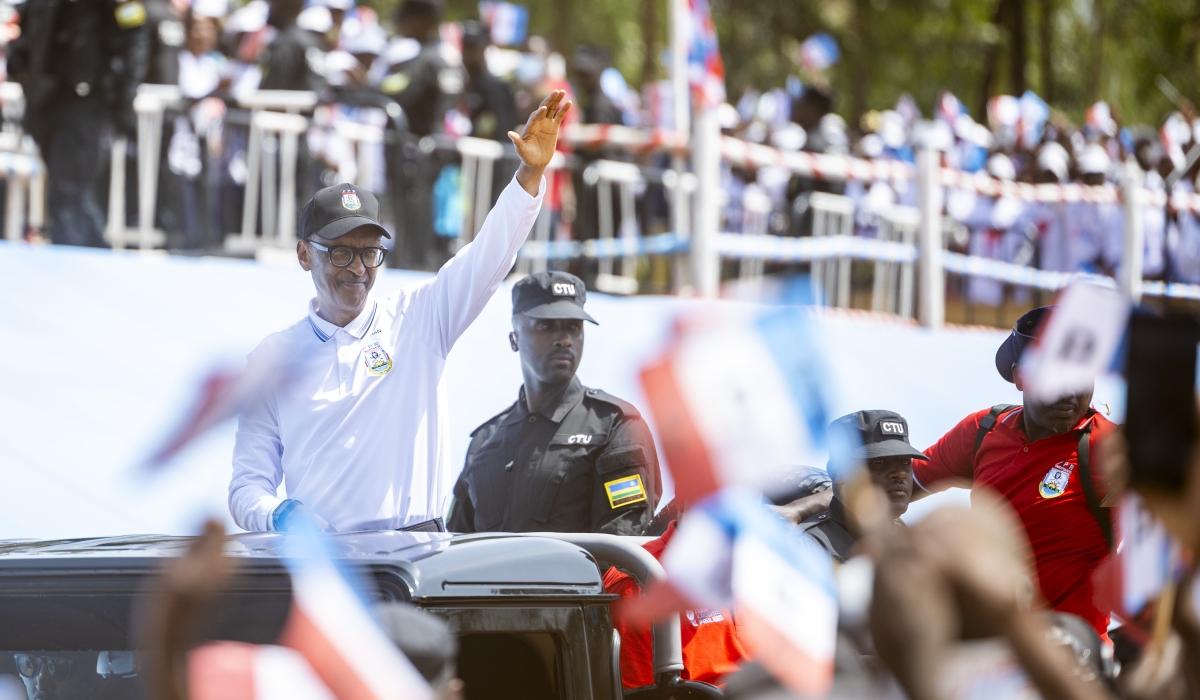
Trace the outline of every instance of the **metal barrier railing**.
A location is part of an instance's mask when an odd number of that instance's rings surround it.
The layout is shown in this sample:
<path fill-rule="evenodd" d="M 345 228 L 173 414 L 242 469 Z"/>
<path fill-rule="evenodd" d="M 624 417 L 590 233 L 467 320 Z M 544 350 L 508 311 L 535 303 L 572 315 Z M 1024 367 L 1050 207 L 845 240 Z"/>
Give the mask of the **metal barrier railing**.
<path fill-rule="evenodd" d="M 4 230 L 4 238 L 9 241 L 17 241 L 23 238 L 27 228 L 40 229 L 44 227 L 46 208 L 46 180 L 45 167 L 31 139 L 24 136 L 19 124 L 25 112 L 24 94 L 18 83 L 5 82 L 0 84 L 0 115 L 4 119 L 0 128 L 0 176 L 6 180 Z"/>
<path fill-rule="evenodd" d="M 840 307 L 852 304 L 853 261 L 873 263 L 869 308 L 910 317 L 920 300 L 922 323 L 940 324 L 946 273 L 996 280 L 1014 286 L 1053 290 L 1078 276 L 943 250 L 944 190 L 965 189 L 986 197 L 1009 197 L 1025 203 L 1120 205 L 1124 211 L 1125 245 L 1120 284 L 1131 293 L 1200 299 L 1200 286 L 1142 280 L 1140 265 L 1145 208 L 1162 206 L 1179 212 L 1200 213 L 1200 196 L 1147 191 L 1130 165 L 1123 171 L 1123 186 L 1047 185 L 1007 182 L 943 168 L 937 150 L 921 149 L 916 164 L 789 151 L 715 135 L 704 119 L 697 120 L 696 143 L 717 143 L 716 158 L 696 159 L 697 172 L 683 172 L 692 145 L 675 131 L 602 125 L 572 125 L 562 131 L 565 148 L 627 152 L 633 163 L 560 154 L 553 166 L 559 188 L 569 187 L 568 170 L 595 194 L 594 240 L 579 241 L 561 196 L 540 217 L 518 259 L 517 274 L 527 274 L 567 260 L 595 260 L 597 289 L 629 294 L 640 290 L 650 267 L 640 263 L 649 256 L 671 256 L 677 263 L 668 270 L 673 289 L 692 283 L 700 294 L 715 293 L 712 259 L 736 261 L 735 273 L 744 283 L 759 280 L 776 264 L 808 264 L 821 297 Z M 243 254 L 292 245 L 295 233 L 300 138 L 315 124 L 307 115 L 318 105 L 315 93 L 259 91 L 243 101 L 249 133 L 240 231 L 224 237 L 226 250 Z M 827 181 L 900 182 L 916 187 L 918 207 L 894 206 L 874 214 L 878 240 L 855 237 L 856 203 L 845 196 L 810 192 L 811 238 L 791 238 L 772 233 L 780 204 L 755 185 L 747 187 L 737 204 L 740 218 L 730 226 L 740 234 L 721 233 L 711 214 L 724 192 L 711 184 L 723 163 L 743 169 L 782 168 L 790 175 Z M 164 113 L 186 107 L 176 87 L 142 85 L 134 105 L 138 116 L 137 170 L 138 212 L 136 228 L 125 226 L 126 143 L 118 138 L 113 145 L 107 234 L 114 248 L 163 246 L 165 234 L 155 226 L 162 155 Z M 4 121 L 0 129 L 0 174 L 7 178 L 6 239 L 19 238 L 24 227 L 44 225 L 44 169 L 18 128 L 21 94 L 15 83 L 0 84 Z M 467 137 L 455 140 L 439 137 L 425 153 L 438 149 L 461 160 L 462 223 L 456 237 L 458 247 L 474 238 L 493 201 L 497 163 L 510 156 L 504 144 Z M 338 136 L 353 144 L 358 173 L 377 170 L 380 147 L 395 143 L 389 130 L 377 125 L 340 121 L 333 126 Z"/>

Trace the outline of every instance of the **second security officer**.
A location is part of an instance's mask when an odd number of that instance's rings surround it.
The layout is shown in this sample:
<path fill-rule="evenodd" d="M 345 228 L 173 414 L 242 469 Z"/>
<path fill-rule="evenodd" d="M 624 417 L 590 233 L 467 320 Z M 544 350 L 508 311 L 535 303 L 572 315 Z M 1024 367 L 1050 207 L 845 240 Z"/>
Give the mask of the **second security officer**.
<path fill-rule="evenodd" d="M 661 492 L 657 455 L 649 429 L 635 407 L 602 391 L 583 387 L 575 374 L 583 353 L 583 321 L 595 322 L 584 310 L 586 291 L 578 276 L 549 270 L 526 277 L 513 286 L 513 330 L 509 337 L 511 348 L 520 354 L 524 383 L 515 404 L 474 430 L 464 469 L 456 484 L 448 528 L 451 532 L 597 532 L 622 535 L 639 535 L 650 521 Z"/>

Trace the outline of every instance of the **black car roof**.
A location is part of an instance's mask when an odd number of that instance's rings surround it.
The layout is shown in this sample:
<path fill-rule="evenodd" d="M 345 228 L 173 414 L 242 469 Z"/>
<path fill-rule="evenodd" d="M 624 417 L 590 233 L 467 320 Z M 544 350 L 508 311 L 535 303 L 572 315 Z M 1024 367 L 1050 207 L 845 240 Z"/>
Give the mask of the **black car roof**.
<path fill-rule="evenodd" d="M 333 534 L 326 540 L 334 558 L 346 564 L 366 566 L 377 574 L 389 571 L 392 578 L 405 581 L 408 597 L 414 601 L 502 596 L 569 597 L 603 595 L 603 587 L 595 560 L 585 550 L 569 543 L 545 537 L 503 534 L 462 535 L 384 531 Z M 163 559 L 180 555 L 192 541 L 190 537 L 151 535 L 124 536 L 43 541 L 31 540 L 0 540 L 0 596 L 21 587 L 20 582 L 62 575 L 74 578 L 83 573 L 117 576 L 145 574 L 157 569 Z M 284 535 L 277 533 L 244 533 L 231 535 L 226 554 L 239 559 L 247 570 L 277 569 L 286 552 Z"/>

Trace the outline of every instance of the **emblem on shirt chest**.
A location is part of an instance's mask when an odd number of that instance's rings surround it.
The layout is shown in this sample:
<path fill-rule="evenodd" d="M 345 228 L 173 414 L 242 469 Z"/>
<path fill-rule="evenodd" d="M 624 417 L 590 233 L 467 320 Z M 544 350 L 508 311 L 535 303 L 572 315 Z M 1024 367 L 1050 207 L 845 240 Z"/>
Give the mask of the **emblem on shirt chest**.
<path fill-rule="evenodd" d="M 724 614 L 719 610 L 704 609 L 706 610 L 690 610 L 684 611 L 688 620 L 692 625 L 697 627 L 703 624 L 707 624 L 724 621 Z"/>
<path fill-rule="evenodd" d="M 362 353 L 364 363 L 368 371 L 373 374 L 382 376 L 388 373 L 393 365 L 391 358 L 378 342 L 373 342 L 363 349 Z"/>
<path fill-rule="evenodd" d="M 1076 465 L 1067 461 L 1060 461 L 1049 470 L 1039 486 L 1039 494 L 1045 499 L 1060 497 L 1066 491 L 1070 476 Z"/>

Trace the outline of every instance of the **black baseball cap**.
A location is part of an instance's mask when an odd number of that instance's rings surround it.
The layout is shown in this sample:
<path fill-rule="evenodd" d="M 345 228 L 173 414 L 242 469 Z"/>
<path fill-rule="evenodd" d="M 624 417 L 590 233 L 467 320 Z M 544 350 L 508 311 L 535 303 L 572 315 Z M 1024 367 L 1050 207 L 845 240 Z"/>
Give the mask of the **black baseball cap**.
<path fill-rule="evenodd" d="M 581 279 L 569 273 L 558 271 L 543 271 L 528 276 L 515 283 L 512 290 L 513 314 L 523 314 L 534 319 L 580 319 L 599 325 L 584 309 L 586 298 L 586 289 Z"/>
<path fill-rule="evenodd" d="M 379 224 L 379 202 L 370 191 L 348 183 L 341 183 L 318 191 L 301 211 L 299 219 L 299 237 L 303 239 L 316 235 L 329 240 L 340 238 L 357 228 L 365 226 L 373 228 L 384 237 L 391 238 L 390 234 Z"/>
<path fill-rule="evenodd" d="M 867 459 L 886 457 L 910 457 L 914 459 L 929 460 L 926 456 L 910 444 L 907 421 L 897 413 L 884 410 L 863 410 L 836 419 L 830 424 L 829 432 L 857 431 L 862 445 L 853 452 L 854 458 Z"/>
<path fill-rule="evenodd" d="M 1046 314 L 1054 307 L 1046 306 L 1033 309 L 1020 317 L 1017 321 L 1010 334 L 998 349 L 995 360 L 997 370 L 1006 381 L 1014 383 L 1013 365 L 1019 362 L 1026 347 L 1036 338 Z"/>

